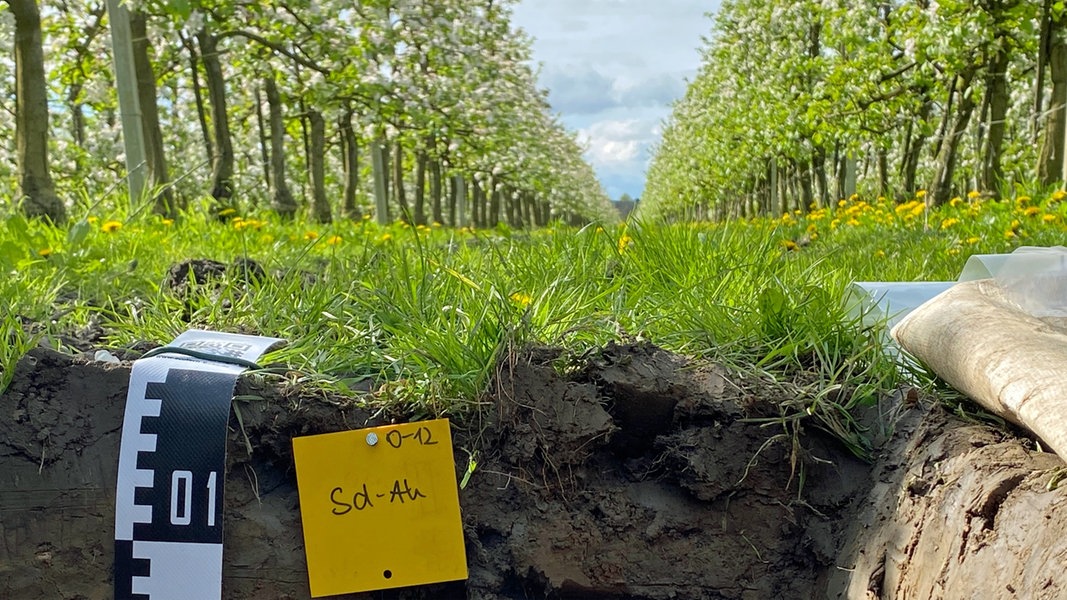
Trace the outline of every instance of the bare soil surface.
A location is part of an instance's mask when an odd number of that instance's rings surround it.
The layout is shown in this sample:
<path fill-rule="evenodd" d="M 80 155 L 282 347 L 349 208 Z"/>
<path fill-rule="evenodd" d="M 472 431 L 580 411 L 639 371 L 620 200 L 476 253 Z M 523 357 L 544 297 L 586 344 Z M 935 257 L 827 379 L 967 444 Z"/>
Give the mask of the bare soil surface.
<path fill-rule="evenodd" d="M 612 345 L 578 361 L 565 361 L 558 350 L 532 347 L 507 358 L 486 396 L 487 410 L 453 424 L 457 479 L 467 467 L 467 450 L 479 451 L 479 466 L 460 495 L 469 567 L 468 581 L 347 596 L 354 598 L 634 598 L 638 599 L 903 598 L 1067 598 L 1067 492 L 1055 485 L 1066 467 L 1055 455 L 1041 452 L 1034 442 L 1001 429 L 963 420 L 913 401 L 871 409 L 870 424 L 882 431 L 874 464 L 859 461 L 818 430 L 802 431 L 798 446 L 773 422 L 779 401 L 771 388 L 710 363 L 689 360 L 647 344 Z M 113 364 L 38 348 L 21 361 L 11 387 L 0 398 L 0 598 L 111 599 L 117 457 L 130 363 Z M 291 443 L 293 437 L 379 425 L 396 416 L 371 414 L 356 405 L 303 388 L 244 375 L 239 381 L 231 420 L 225 502 L 224 598 L 309 598 Z"/>

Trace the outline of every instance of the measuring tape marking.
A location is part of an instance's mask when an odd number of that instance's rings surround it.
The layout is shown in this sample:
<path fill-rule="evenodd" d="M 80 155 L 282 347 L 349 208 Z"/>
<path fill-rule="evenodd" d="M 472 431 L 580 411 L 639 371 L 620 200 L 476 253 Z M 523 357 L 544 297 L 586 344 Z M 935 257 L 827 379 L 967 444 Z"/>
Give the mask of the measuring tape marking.
<path fill-rule="evenodd" d="M 269 347 L 282 340 L 211 332 L 189 331 L 176 338 L 172 345 L 192 351 L 166 356 L 170 349 L 133 364 L 120 442 L 115 521 L 115 600 L 207 600 L 221 597 L 223 523 L 222 514 L 226 435 L 233 392 L 239 374 Z"/>

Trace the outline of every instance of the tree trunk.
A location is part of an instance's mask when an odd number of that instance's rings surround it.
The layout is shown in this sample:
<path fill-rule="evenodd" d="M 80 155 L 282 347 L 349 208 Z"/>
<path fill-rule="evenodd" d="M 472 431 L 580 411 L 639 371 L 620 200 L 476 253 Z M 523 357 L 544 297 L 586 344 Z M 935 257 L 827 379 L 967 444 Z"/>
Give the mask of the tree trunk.
<path fill-rule="evenodd" d="M 1034 144 L 1038 144 L 1043 111 L 1044 111 L 1045 79 L 1049 56 L 1052 20 L 1050 12 L 1052 0 L 1044 0 L 1040 20 L 1040 31 L 1036 64 L 1036 74 L 1034 83 L 1033 106 L 1030 126 L 1031 138 Z"/>
<path fill-rule="evenodd" d="M 461 175 L 454 175 L 452 178 L 454 183 L 455 201 L 455 209 L 452 222 L 454 227 L 468 227 L 470 224 L 470 207 L 467 182 L 465 178 Z"/>
<path fill-rule="evenodd" d="M 21 208 L 28 215 L 34 217 L 44 217 L 56 223 L 66 221 L 66 207 L 55 193 L 48 162 L 48 130 L 49 124 L 47 83 L 45 73 L 40 14 L 36 0 L 7 0 L 15 18 L 16 120 L 16 141 L 20 188 Z"/>
<path fill-rule="evenodd" d="M 212 111 L 212 121 L 213 139 L 217 152 L 213 166 L 211 185 L 211 195 L 217 201 L 216 212 L 230 208 L 233 190 L 234 154 L 228 120 L 225 83 L 217 45 L 217 38 L 204 28 L 197 35 Z"/>
<path fill-rule="evenodd" d="M 888 150 L 880 145 L 877 149 L 878 189 L 878 196 L 883 197 L 889 193 L 890 188 L 889 177 L 889 167 Z"/>
<path fill-rule="evenodd" d="M 416 225 L 426 225 L 426 220 L 425 202 L 426 168 L 428 159 L 424 150 L 419 150 L 416 154 L 415 188 L 414 217 Z"/>
<path fill-rule="evenodd" d="M 913 133 L 917 123 L 921 130 L 923 124 L 929 118 L 932 107 L 932 103 L 927 99 L 923 104 L 918 115 L 908 123 L 905 150 L 901 167 L 901 171 L 903 182 L 903 190 L 910 195 L 917 191 L 917 176 L 918 166 L 927 137 L 923 131 Z"/>
<path fill-rule="evenodd" d="M 312 197 L 312 213 L 315 220 L 320 223 L 329 223 L 332 219 L 332 214 L 325 187 L 325 120 L 320 112 L 313 109 L 307 112 L 310 125 L 310 151 L 308 157 Z"/>
<path fill-rule="evenodd" d="M 292 219 L 298 210 L 298 206 L 287 183 L 285 152 L 285 128 L 282 111 L 282 104 L 273 73 L 264 78 L 264 89 L 268 105 L 268 117 L 270 133 L 270 158 L 271 166 L 270 171 L 273 178 L 273 193 L 271 201 L 271 207 L 277 214 L 286 219 Z"/>
<path fill-rule="evenodd" d="M 471 215 L 474 226 L 480 228 L 485 226 L 485 194 L 483 188 L 476 179 L 472 179 L 472 198 Z"/>
<path fill-rule="evenodd" d="M 207 118 L 207 110 L 204 102 L 199 73 L 199 53 L 193 41 L 179 33 L 183 44 L 189 53 L 190 78 L 197 114 L 208 162 L 214 164 L 215 158 L 215 149 Z"/>
<path fill-rule="evenodd" d="M 1002 163 L 1003 145 L 1006 129 L 1006 119 L 1010 101 L 1007 83 L 1007 73 L 1009 57 L 1003 45 L 991 64 L 987 89 L 989 101 L 988 135 L 983 159 L 982 180 L 982 190 L 996 194 L 1000 188 L 1003 177 Z"/>
<path fill-rule="evenodd" d="M 829 194 L 828 183 L 825 165 L 826 159 L 825 150 L 821 148 L 816 148 L 813 153 L 812 166 L 817 195 L 816 200 L 817 204 L 817 208 L 822 208 L 827 206 L 829 202 Z M 808 209 L 812 205 L 808 204 L 803 209 Z"/>
<path fill-rule="evenodd" d="M 940 206 L 949 202 L 953 192 L 953 183 L 959 144 L 967 128 L 975 106 L 970 87 L 976 72 L 976 67 L 972 66 L 957 75 L 954 93 L 960 97 L 954 118 L 950 116 L 951 124 L 942 137 L 931 183 L 927 190 L 926 203 L 931 208 Z"/>
<path fill-rule="evenodd" d="M 779 171 L 777 158 L 773 157 L 769 160 L 768 171 L 767 195 L 766 208 L 766 213 L 770 214 L 777 209 L 780 204 L 779 191 Z"/>
<path fill-rule="evenodd" d="M 846 151 L 843 157 L 842 194 L 842 198 L 847 199 L 851 199 L 857 192 L 857 160 L 854 151 Z"/>
<path fill-rule="evenodd" d="M 268 195 L 272 195 L 273 185 L 271 179 L 270 150 L 269 147 L 271 133 L 267 119 L 263 114 L 262 106 L 263 102 L 263 93 L 258 86 L 254 91 L 254 98 L 256 118 L 257 123 L 261 165 L 263 171 L 264 181 Z"/>
<path fill-rule="evenodd" d="M 522 197 L 518 191 L 512 190 L 508 191 L 507 198 L 510 208 L 509 213 L 512 217 L 512 226 L 516 228 L 525 228 L 525 223 Z"/>
<path fill-rule="evenodd" d="M 804 206 L 811 206 L 814 201 L 814 196 L 812 182 L 812 177 L 810 165 L 802 165 L 797 168 L 796 175 L 800 179 L 801 192 L 800 199 Z"/>
<path fill-rule="evenodd" d="M 388 146 L 384 141 L 378 140 L 373 143 L 371 150 L 372 172 L 374 187 L 376 220 L 379 225 L 385 225 L 389 223 L 390 219 L 388 203 Z"/>
<path fill-rule="evenodd" d="M 362 215 L 356 199 L 359 186 L 359 154 L 357 137 L 352 125 L 354 114 L 351 109 L 346 109 L 339 123 L 342 145 L 342 155 L 344 171 L 344 184 L 342 208 L 342 212 L 345 217 L 354 220 L 359 220 Z"/>
<path fill-rule="evenodd" d="M 537 195 L 533 192 L 527 192 L 526 196 L 527 212 L 526 222 L 532 227 L 539 226 L 538 206 Z"/>
<path fill-rule="evenodd" d="M 1048 59 L 1052 82 L 1052 94 L 1045 127 L 1043 131 L 1038 170 L 1038 177 L 1043 185 L 1048 186 L 1063 180 L 1063 171 L 1065 163 L 1064 140 L 1067 127 L 1067 62 L 1067 14 L 1061 16 L 1053 22 L 1050 32 Z"/>
<path fill-rule="evenodd" d="M 449 185 L 448 208 L 449 213 L 448 222 L 452 227 L 460 227 L 457 215 L 459 189 L 461 178 L 452 175 L 449 179 Z"/>
<path fill-rule="evenodd" d="M 440 160 L 434 159 L 430 165 L 430 189 L 432 213 L 434 222 L 440 224 L 444 223 L 442 208 L 442 172 Z"/>
<path fill-rule="evenodd" d="M 156 213 L 173 217 L 181 207 L 176 203 L 173 191 L 169 185 L 169 176 L 164 149 L 162 129 L 160 124 L 156 80 L 150 58 L 150 44 L 147 36 L 146 15 L 140 11 L 131 11 L 130 16 L 130 25 L 132 37 L 133 59 L 136 78 L 145 150 L 145 155 L 148 171 L 146 179 L 148 184 L 156 193 L 154 197 L 154 209 Z"/>
<path fill-rule="evenodd" d="M 403 178 L 404 177 L 403 160 L 403 150 L 399 140 L 395 145 L 395 150 L 393 159 L 394 193 L 396 204 L 400 213 L 400 217 L 404 222 L 411 223 L 412 219 L 411 211 L 407 201 Z"/>
<path fill-rule="evenodd" d="M 309 206 L 313 203 L 308 200 L 308 185 L 310 178 L 310 164 L 306 159 L 311 154 L 310 137 L 308 123 L 308 110 L 302 97 L 299 100 L 299 122 L 301 130 L 301 137 L 303 152 L 305 163 L 304 176 L 299 178 L 300 188 L 300 198 L 303 205 Z"/>
<path fill-rule="evenodd" d="M 488 195 L 489 195 L 489 209 L 487 226 L 494 227 L 500 223 L 501 194 L 495 179 L 490 180 Z"/>

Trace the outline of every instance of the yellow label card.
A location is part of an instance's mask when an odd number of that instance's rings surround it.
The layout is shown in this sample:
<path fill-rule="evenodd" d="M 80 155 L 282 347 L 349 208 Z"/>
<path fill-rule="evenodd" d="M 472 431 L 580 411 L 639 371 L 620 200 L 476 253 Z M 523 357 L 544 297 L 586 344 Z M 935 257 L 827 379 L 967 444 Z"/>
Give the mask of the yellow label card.
<path fill-rule="evenodd" d="M 293 444 L 311 596 L 316 597 L 466 579 L 467 567 L 449 422 L 443 419 L 296 438 Z"/>

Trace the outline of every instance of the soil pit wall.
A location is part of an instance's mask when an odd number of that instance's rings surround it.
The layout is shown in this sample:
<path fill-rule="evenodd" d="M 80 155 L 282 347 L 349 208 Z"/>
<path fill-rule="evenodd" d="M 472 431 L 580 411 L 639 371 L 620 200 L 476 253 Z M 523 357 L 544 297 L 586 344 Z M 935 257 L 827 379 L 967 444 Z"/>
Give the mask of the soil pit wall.
<path fill-rule="evenodd" d="M 555 367 L 558 351 L 532 348 L 502 366 L 490 393 L 493 407 L 479 422 L 453 423 L 458 477 L 468 461 L 465 450 L 479 449 L 479 467 L 460 494 L 470 574 L 469 581 L 348 596 L 352 598 L 733 598 L 1057 598 L 1067 596 L 1067 518 L 1065 492 L 1048 485 L 1065 466 L 1056 456 L 1036 451 L 1031 441 L 915 406 L 905 412 L 873 465 L 860 462 L 814 431 L 803 437 L 804 488 L 798 496 L 798 471 L 791 467 L 789 438 L 770 439 L 781 430 L 750 421 L 776 415 L 776 399 L 712 364 L 692 362 L 649 345 L 611 345 L 564 376 Z M 39 348 L 22 360 L 11 387 L 0 398 L 0 598 L 111 598 L 115 479 L 129 364 L 107 365 Z M 242 377 L 237 392 L 244 431 L 231 416 L 225 506 L 224 598 L 308 598 L 307 582 L 290 438 L 383 424 L 358 407 L 308 391 Z"/>

